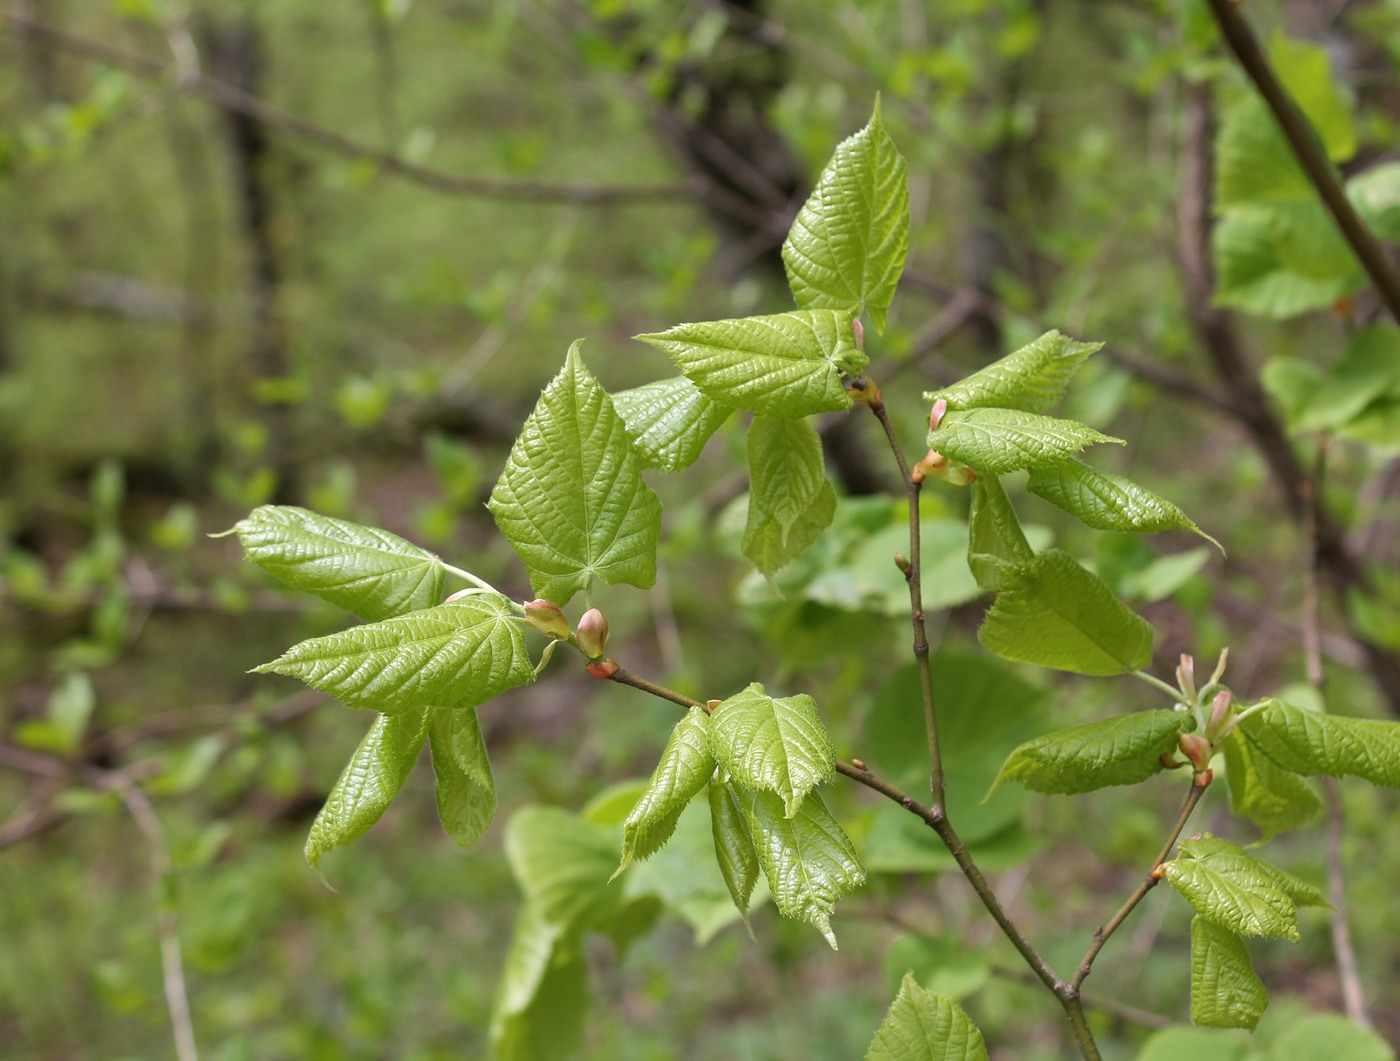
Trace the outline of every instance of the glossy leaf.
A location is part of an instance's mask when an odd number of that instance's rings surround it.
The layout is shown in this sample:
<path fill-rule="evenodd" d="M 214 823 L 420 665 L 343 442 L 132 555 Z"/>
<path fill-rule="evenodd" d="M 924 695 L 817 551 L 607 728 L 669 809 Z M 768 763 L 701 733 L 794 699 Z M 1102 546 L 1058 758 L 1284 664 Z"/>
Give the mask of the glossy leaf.
<path fill-rule="evenodd" d="M 671 836 L 682 813 L 695 795 L 711 780 L 716 764 L 709 742 L 710 716 L 702 709 L 694 706 L 675 727 L 647 788 L 625 820 L 622 858 L 618 873 L 636 859 L 645 859 L 660 849 Z"/>
<path fill-rule="evenodd" d="M 1259 859 L 1231 843 L 1208 835 L 1181 843 L 1182 856 L 1162 864 L 1163 876 L 1192 904 L 1200 915 L 1235 934 L 1299 939 L 1296 914 L 1296 905 L 1326 905 L 1326 901 L 1314 887 Z"/>
<path fill-rule="evenodd" d="M 655 553 L 661 526 L 661 503 L 641 478 L 642 463 L 612 400 L 584 366 L 577 341 L 570 348 L 564 369 L 546 388 L 524 426 L 488 504 L 498 526 L 526 566 L 536 595 L 563 605 L 595 577 L 648 589 L 655 581 Z"/>
<path fill-rule="evenodd" d="M 616 864 L 616 832 L 556 807 L 528 806 L 516 812 L 506 828 L 505 850 L 513 872 L 528 898 L 544 920 L 574 934 L 586 930 L 607 931 L 624 911 L 626 896 L 622 888 L 608 884 Z"/>
<path fill-rule="evenodd" d="M 663 333 L 640 335 L 635 337 L 665 351 L 702 392 L 719 402 L 770 416 L 793 418 L 849 408 L 853 402 L 842 386 L 841 373 L 857 373 L 868 360 L 856 349 L 850 316 L 834 310 L 814 309 L 775 315 L 678 325 Z"/>
<path fill-rule="evenodd" d="M 386 811 L 400 791 L 420 752 L 426 736 L 429 710 L 420 709 L 393 716 L 380 714 L 348 761 L 313 823 L 304 848 L 305 858 L 314 867 L 319 866 L 322 856 L 331 849 L 347 845 L 365 833 Z"/>
<path fill-rule="evenodd" d="M 369 622 L 432 606 L 443 597 L 444 566 L 436 556 L 391 533 L 318 514 L 299 507 L 263 505 L 233 527 L 248 559 L 287 585 L 326 600 Z"/>
<path fill-rule="evenodd" d="M 1101 348 L 1103 344 L 1080 342 L 1051 330 L 1025 346 L 946 388 L 925 393 L 924 398 L 929 401 L 946 400 L 950 410 L 996 407 L 1039 414 L 1054 406 L 1061 398 L 1069 381 L 1088 357 Z"/>
<path fill-rule="evenodd" d="M 967 563 L 979 586 L 985 590 L 1005 589 L 1014 579 L 1015 570 L 1035 557 L 1016 514 L 998 478 L 994 476 L 981 476 L 972 483 L 968 522 L 969 540 Z"/>
<path fill-rule="evenodd" d="M 534 672 L 520 624 L 514 621 L 509 600 L 497 594 L 476 594 L 449 603 L 295 644 L 276 660 L 253 670 L 290 675 L 353 706 L 393 713 L 420 709 L 424 705 L 465 708 L 478 705 L 511 688 L 534 680 Z"/>
<path fill-rule="evenodd" d="M 1051 418 L 1032 413 L 1002 408 L 975 408 L 946 414 L 937 428 L 927 435 L 929 448 L 970 467 L 983 475 L 1000 475 L 1019 470 L 1055 465 L 1091 444 L 1105 442 L 1124 444 L 1121 440 L 1106 435 L 1075 421 Z"/>
<path fill-rule="evenodd" d="M 685 377 L 681 376 L 618 392 L 612 396 L 617 413 L 621 416 L 642 460 L 648 465 L 670 472 L 677 472 L 692 465 L 698 458 L 710 436 L 725 422 L 732 409 L 703 394 Z"/>
<path fill-rule="evenodd" d="M 814 700 L 806 694 L 777 698 L 767 695 L 762 685 L 754 682 L 746 690 L 729 698 L 713 710 L 710 722 L 710 744 L 716 760 L 741 786 L 775 793 L 782 801 L 787 817 L 795 816 L 811 789 L 834 774 L 835 747 L 818 715 Z"/>
<path fill-rule="evenodd" d="M 1195 725 L 1191 716 L 1184 712 L 1155 710 L 1131 714 L 1048 734 L 1018 746 L 1007 759 L 992 787 L 1014 780 L 1035 791 L 1066 794 L 1087 792 L 1110 786 L 1136 784 L 1164 770 L 1158 757 L 1176 749 L 1178 737 Z"/>
<path fill-rule="evenodd" d="M 1208 861 L 1215 868 L 1223 872 L 1234 872 L 1238 866 L 1240 873 L 1257 873 L 1267 878 L 1290 898 L 1296 905 L 1326 907 L 1331 905 L 1322 890 L 1306 881 L 1268 862 L 1258 858 L 1234 843 L 1209 833 L 1205 833 L 1180 842 L 1179 848 L 1187 856 Z"/>
<path fill-rule="evenodd" d="M 1191 1019 L 1194 1024 L 1208 1027 L 1254 1029 L 1268 1004 L 1267 991 L 1255 972 L 1244 944 L 1237 934 L 1203 917 L 1193 917 L 1191 929 Z"/>
<path fill-rule="evenodd" d="M 711 813 L 713 844 L 719 869 L 735 906 L 748 924 L 748 912 L 759 872 L 759 863 L 746 807 L 747 797 L 740 795 L 729 782 L 712 781 L 708 795 Z"/>
<path fill-rule="evenodd" d="M 1089 527 L 1100 530 L 1142 533 L 1154 533 L 1171 529 L 1186 529 L 1200 535 L 1220 548 L 1219 543 L 1201 530 L 1178 506 L 1123 476 L 1098 471 L 1077 460 L 1071 459 L 1054 465 L 1032 469 L 1027 486 L 1030 491 L 1069 513 Z"/>
<path fill-rule="evenodd" d="M 1238 730 L 1253 747 L 1285 770 L 1306 775 L 1357 776 L 1384 787 L 1400 788 L 1400 722 L 1359 719 L 1310 711 L 1273 699 L 1261 712 L 1247 716 L 1239 724 Z"/>
<path fill-rule="evenodd" d="M 809 793 L 792 817 L 785 814 L 782 800 L 768 792 L 748 792 L 747 811 L 756 853 L 778 910 L 783 916 L 806 921 L 820 931 L 834 950 L 837 942 L 830 925 L 830 916 L 838 899 L 865 882 L 865 871 L 853 845 L 818 793 Z"/>
<path fill-rule="evenodd" d="M 1090 675 L 1113 675 L 1141 668 L 1151 661 L 1153 629 L 1115 597 L 1109 587 L 1062 550 L 1049 550 L 1016 570 L 1016 581 L 998 595 L 978 633 L 983 645 L 1005 658 Z"/>
<path fill-rule="evenodd" d="M 748 432 L 748 454 L 751 489 L 742 552 L 764 575 L 771 575 L 806 549 L 829 524 L 836 510 L 836 496 L 825 476 L 821 443 L 816 431 L 805 420 L 756 416 Z"/>
<path fill-rule="evenodd" d="M 445 831 L 461 846 L 470 846 L 486 831 L 492 820 L 496 804 L 496 791 L 485 744 L 474 707 L 459 709 L 437 709 L 431 712 L 429 739 L 435 782 L 435 794 L 439 817 Z"/>
<path fill-rule="evenodd" d="M 895 998 L 865 1056 L 865 1061 L 987 1061 L 988 1055 L 982 1034 L 956 1003 L 921 987 L 910 974 L 906 974 Z"/>
<path fill-rule="evenodd" d="M 883 334 L 886 316 L 907 257 L 909 227 L 907 165 L 884 128 L 878 102 L 868 126 L 838 145 L 816 187 L 796 218 L 781 250 L 789 282 L 798 308 L 828 308 L 854 316 L 866 311 L 877 331 Z"/>
<path fill-rule="evenodd" d="M 1232 812 L 1248 819 L 1261 829 L 1265 840 L 1282 831 L 1299 827 L 1314 819 L 1322 808 L 1321 800 L 1308 783 L 1297 774 L 1281 767 L 1264 755 L 1239 730 L 1228 735 L 1223 747 Z"/>

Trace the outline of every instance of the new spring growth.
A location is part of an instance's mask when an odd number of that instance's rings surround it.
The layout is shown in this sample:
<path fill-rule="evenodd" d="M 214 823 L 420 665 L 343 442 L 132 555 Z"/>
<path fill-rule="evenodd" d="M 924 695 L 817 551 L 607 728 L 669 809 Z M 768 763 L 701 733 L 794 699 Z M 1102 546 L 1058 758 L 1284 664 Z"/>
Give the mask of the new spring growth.
<path fill-rule="evenodd" d="M 1214 748 L 1210 740 L 1203 736 L 1193 733 L 1180 734 L 1178 742 L 1178 748 L 1186 757 L 1198 774 L 1206 771 L 1214 752 Z"/>
<path fill-rule="evenodd" d="M 597 608 L 591 608 L 580 618 L 575 634 L 576 643 L 581 651 L 591 660 L 600 660 L 604 655 L 609 632 L 608 624 L 602 613 Z"/>
<path fill-rule="evenodd" d="M 1183 653 L 1180 658 L 1180 662 L 1176 671 L 1176 675 L 1179 689 L 1182 693 L 1186 703 L 1191 704 L 1196 702 L 1197 696 L 1194 673 L 1194 658 L 1188 654 Z"/>
<path fill-rule="evenodd" d="M 1216 694 L 1212 702 L 1211 709 L 1205 732 L 1206 739 L 1216 745 L 1225 738 L 1234 727 L 1236 716 L 1232 706 L 1232 695 L 1228 689 L 1223 689 Z"/>
<path fill-rule="evenodd" d="M 526 620 L 540 633 L 555 640 L 568 640 L 571 632 L 567 618 L 557 604 L 542 598 L 524 603 L 523 607 Z"/>
<path fill-rule="evenodd" d="M 907 581 L 912 576 L 912 564 L 908 557 L 898 552 L 894 554 L 894 563 Z"/>

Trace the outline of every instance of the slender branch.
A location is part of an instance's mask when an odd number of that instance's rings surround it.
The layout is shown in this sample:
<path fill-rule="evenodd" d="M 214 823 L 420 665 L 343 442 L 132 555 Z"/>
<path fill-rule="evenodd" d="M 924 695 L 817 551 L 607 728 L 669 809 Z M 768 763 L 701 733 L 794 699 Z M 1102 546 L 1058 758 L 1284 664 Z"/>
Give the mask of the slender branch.
<path fill-rule="evenodd" d="M 612 681 L 634 688 L 686 708 L 698 707 L 708 712 L 709 708 L 706 703 L 692 698 L 634 674 L 620 667 L 610 676 Z"/>
<path fill-rule="evenodd" d="M 596 206 L 691 202 L 703 194 L 702 182 L 630 185 L 575 184 L 465 177 L 413 163 L 393 153 L 364 144 L 337 131 L 297 117 L 226 82 L 206 75 L 197 69 L 183 70 L 173 80 L 165 63 L 112 46 L 11 11 L 0 17 L 5 28 L 49 46 L 115 65 L 150 81 L 168 80 L 177 91 L 206 99 L 227 111 L 245 116 L 267 127 L 347 158 L 371 163 L 384 172 L 444 194 L 520 202 L 554 202 Z"/>
<path fill-rule="evenodd" d="M 1090 973 L 1094 962 L 1108 940 L 1159 881 L 1154 871 L 1167 859 L 1210 782 L 1210 774 L 1195 774 L 1192 785 L 1164 844 L 1153 861 L 1150 870 L 1143 880 L 1106 925 L 1096 929 L 1091 943 L 1083 957 L 1070 984 L 1076 992 Z"/>
<path fill-rule="evenodd" d="M 1227 0 L 1208 0 L 1225 40 L 1241 66 L 1265 101 L 1292 147 L 1295 155 L 1347 241 L 1371 279 L 1392 317 L 1400 323 L 1400 275 L 1391 264 L 1378 240 L 1361 219 L 1348 198 L 1314 130 L 1280 83 L 1237 3 Z"/>

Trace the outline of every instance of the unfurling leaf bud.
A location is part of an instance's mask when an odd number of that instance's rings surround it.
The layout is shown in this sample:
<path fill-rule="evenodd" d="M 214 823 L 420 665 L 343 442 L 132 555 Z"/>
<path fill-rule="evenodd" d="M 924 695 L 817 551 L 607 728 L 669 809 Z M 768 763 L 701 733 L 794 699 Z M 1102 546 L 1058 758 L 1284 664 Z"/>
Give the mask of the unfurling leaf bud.
<path fill-rule="evenodd" d="M 1178 742 L 1178 748 L 1187 758 L 1198 774 L 1207 770 L 1214 751 L 1213 744 L 1203 736 L 1193 733 L 1180 734 Z"/>
<path fill-rule="evenodd" d="M 1213 742 L 1217 742 L 1227 735 L 1233 727 L 1232 697 L 1229 690 L 1222 690 L 1215 695 L 1212 702 L 1211 711 L 1205 733 L 1207 739 Z"/>
<path fill-rule="evenodd" d="M 597 660 L 603 657 L 609 633 L 608 623 L 602 613 L 597 608 L 591 608 L 580 618 L 575 634 L 577 645 L 590 660 Z"/>
<path fill-rule="evenodd" d="M 525 602 L 523 606 L 526 620 L 540 633 L 555 640 L 568 640 L 570 633 L 569 623 L 562 609 L 555 603 L 542 599 Z"/>
<path fill-rule="evenodd" d="M 862 323 L 858 318 L 851 321 L 855 345 L 858 351 L 864 352 L 864 336 Z"/>
<path fill-rule="evenodd" d="M 929 427 L 931 431 L 936 430 L 939 426 L 944 415 L 946 414 L 948 406 L 947 400 L 941 398 L 934 401 L 929 418 Z"/>
<path fill-rule="evenodd" d="M 585 671 L 592 677 L 603 680 L 611 679 L 621 669 L 615 661 L 608 659 L 591 661 L 585 665 Z"/>
<path fill-rule="evenodd" d="M 1188 703 L 1194 703 L 1197 697 L 1197 688 L 1195 683 L 1194 666 L 1194 658 L 1188 654 L 1184 653 L 1180 656 L 1180 662 L 1176 672 L 1178 687 Z"/>
<path fill-rule="evenodd" d="M 912 568 L 912 564 L 908 557 L 898 552 L 894 554 L 894 563 L 907 580 L 911 576 Z"/>
<path fill-rule="evenodd" d="M 931 475 L 940 475 L 947 469 L 950 462 L 947 457 L 933 450 L 929 450 L 925 457 L 916 463 L 911 472 L 911 478 L 915 484 L 921 483 Z"/>

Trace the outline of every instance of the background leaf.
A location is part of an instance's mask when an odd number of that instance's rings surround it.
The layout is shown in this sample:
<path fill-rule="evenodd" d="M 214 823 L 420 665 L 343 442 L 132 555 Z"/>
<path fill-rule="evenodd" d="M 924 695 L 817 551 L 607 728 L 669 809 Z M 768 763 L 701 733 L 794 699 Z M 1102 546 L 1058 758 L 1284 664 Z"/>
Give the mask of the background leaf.
<path fill-rule="evenodd" d="M 1236 730 L 1228 736 L 1223 746 L 1232 812 L 1248 819 L 1261 829 L 1264 841 L 1279 832 L 1298 827 L 1314 819 L 1323 807 L 1320 798 L 1302 777 L 1277 765 Z"/>

